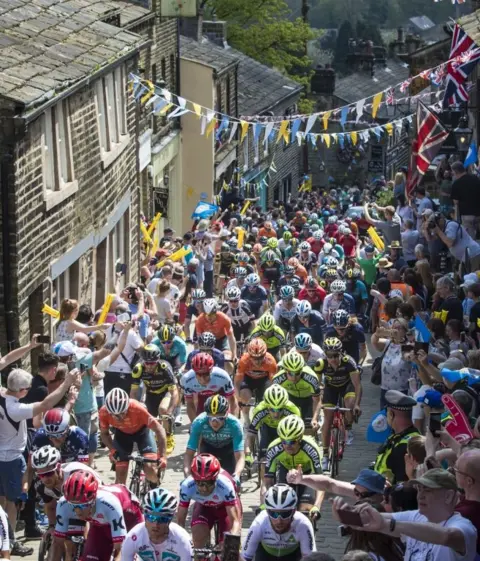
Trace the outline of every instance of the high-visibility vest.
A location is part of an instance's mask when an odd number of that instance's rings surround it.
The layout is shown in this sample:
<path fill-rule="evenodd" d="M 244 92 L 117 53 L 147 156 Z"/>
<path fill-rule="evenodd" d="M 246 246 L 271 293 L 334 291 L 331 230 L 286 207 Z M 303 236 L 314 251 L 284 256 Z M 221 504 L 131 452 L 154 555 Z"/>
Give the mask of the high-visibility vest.
<path fill-rule="evenodd" d="M 378 455 L 375 462 L 374 470 L 383 475 L 392 482 L 393 476 L 393 472 L 388 466 L 389 459 L 393 451 L 397 446 L 406 445 L 409 439 L 413 436 L 419 435 L 418 431 L 415 430 L 407 434 L 392 434 L 387 440 L 381 451 Z"/>

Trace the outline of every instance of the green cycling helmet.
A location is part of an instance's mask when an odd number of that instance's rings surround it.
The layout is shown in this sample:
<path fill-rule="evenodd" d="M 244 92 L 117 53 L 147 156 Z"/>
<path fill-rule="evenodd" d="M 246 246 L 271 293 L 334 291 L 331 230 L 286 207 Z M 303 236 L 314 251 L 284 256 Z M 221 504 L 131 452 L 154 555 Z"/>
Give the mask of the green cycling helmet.
<path fill-rule="evenodd" d="M 269 331 L 273 331 L 273 330 L 275 326 L 275 320 L 273 315 L 268 313 L 265 313 L 260 319 L 258 325 L 261 331 L 267 332 Z"/>
<path fill-rule="evenodd" d="M 277 238 L 269 238 L 268 243 L 267 241 L 267 246 L 272 249 L 276 249 L 278 245 L 278 241 Z"/>
<path fill-rule="evenodd" d="M 279 422 L 277 429 L 278 436 L 283 440 L 300 440 L 303 436 L 305 431 L 305 427 L 304 423 L 302 419 L 296 415 L 288 415 Z"/>
<path fill-rule="evenodd" d="M 285 370 L 296 373 L 301 371 L 305 365 L 305 361 L 303 357 L 299 353 L 295 351 L 291 351 L 284 357 L 282 365 Z"/>
<path fill-rule="evenodd" d="M 285 406 L 289 400 L 289 396 L 287 390 L 278 384 L 274 384 L 265 390 L 264 397 L 264 401 L 268 408 L 275 409 L 279 409 Z"/>

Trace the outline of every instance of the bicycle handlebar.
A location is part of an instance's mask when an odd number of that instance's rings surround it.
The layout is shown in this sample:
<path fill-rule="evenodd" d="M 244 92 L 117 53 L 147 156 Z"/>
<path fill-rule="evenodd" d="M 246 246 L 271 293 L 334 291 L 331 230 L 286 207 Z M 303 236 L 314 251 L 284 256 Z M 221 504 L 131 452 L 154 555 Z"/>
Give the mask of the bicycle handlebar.
<path fill-rule="evenodd" d="M 137 463 L 143 464 L 146 463 L 152 463 L 157 464 L 157 465 L 161 463 L 161 460 L 157 459 L 151 459 L 142 457 L 144 456 L 136 455 L 130 455 L 129 454 L 128 459 Z"/>
<path fill-rule="evenodd" d="M 333 407 L 325 406 L 321 406 L 321 409 L 326 410 L 336 411 L 345 412 L 352 412 L 353 410 L 354 409 L 338 407 L 338 406 Z"/>

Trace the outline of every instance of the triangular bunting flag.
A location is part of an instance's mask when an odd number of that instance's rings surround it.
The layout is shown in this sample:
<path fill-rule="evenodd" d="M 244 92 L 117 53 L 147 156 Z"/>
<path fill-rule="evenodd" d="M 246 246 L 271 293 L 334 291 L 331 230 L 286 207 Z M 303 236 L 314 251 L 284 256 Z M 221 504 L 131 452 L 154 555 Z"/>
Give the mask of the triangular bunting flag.
<path fill-rule="evenodd" d="M 207 117 L 203 115 L 201 118 L 201 135 L 204 135 L 205 133 L 207 122 Z"/>
<path fill-rule="evenodd" d="M 324 141 L 328 149 L 330 147 L 331 139 L 329 134 L 322 134 L 321 136 L 323 141 Z"/>
<path fill-rule="evenodd" d="M 207 129 L 206 130 L 206 138 L 207 136 L 207 139 L 214 129 L 216 125 L 217 121 L 215 118 L 213 118 L 208 125 Z"/>
<path fill-rule="evenodd" d="M 316 120 L 317 116 L 317 114 L 312 114 L 314 115 L 310 115 L 307 121 L 305 129 L 305 135 L 307 135 L 309 133 L 313 126 Z"/>
<path fill-rule="evenodd" d="M 285 140 L 285 134 L 286 136 L 286 141 L 288 144 L 288 129 L 289 121 L 285 120 L 281 122 L 281 124 L 280 129 L 279 129 L 276 142 L 277 144 L 283 137 Z"/>
<path fill-rule="evenodd" d="M 384 92 L 380 92 L 374 96 L 372 104 L 372 116 L 375 120 L 382 98 Z"/>
<path fill-rule="evenodd" d="M 302 122 L 300 118 L 297 118 L 293 123 L 291 129 L 291 142 L 293 142 L 297 135 L 297 133 L 299 130 L 300 126 Z"/>
<path fill-rule="evenodd" d="M 357 144 L 358 136 L 356 131 L 352 131 L 350 134 L 350 137 L 353 145 L 355 146 Z"/>
<path fill-rule="evenodd" d="M 393 127 L 392 123 L 388 123 L 385 125 L 385 129 L 390 137 L 391 136 L 393 135 Z"/>
<path fill-rule="evenodd" d="M 324 113 L 322 117 L 324 131 L 328 129 L 328 121 L 330 117 L 332 112 L 330 111 L 328 111 Z"/>
<path fill-rule="evenodd" d="M 342 108 L 341 113 L 340 123 L 343 129 L 345 129 L 345 125 L 347 120 L 349 109 L 349 108 L 350 107 L 346 106 Z"/>
<path fill-rule="evenodd" d="M 272 121 L 271 121 L 266 124 L 264 132 L 264 139 L 263 141 L 265 145 L 269 140 L 269 138 L 272 132 L 274 126 L 274 122 Z"/>
<path fill-rule="evenodd" d="M 236 134 L 238 127 L 239 123 L 236 121 L 234 122 L 233 122 L 228 141 L 230 144 L 234 138 Z"/>
<path fill-rule="evenodd" d="M 365 103 L 365 99 L 363 99 L 356 102 L 356 112 L 357 116 L 356 119 L 356 123 L 358 123 L 363 114 L 364 107 Z"/>
<path fill-rule="evenodd" d="M 198 118 L 200 118 L 202 114 L 201 111 L 201 106 L 199 104 L 193 103 L 192 104 L 194 111 Z"/>
<path fill-rule="evenodd" d="M 240 121 L 241 127 L 241 132 L 240 143 L 243 143 L 244 140 L 246 135 L 248 132 L 249 123 L 245 121 Z"/>

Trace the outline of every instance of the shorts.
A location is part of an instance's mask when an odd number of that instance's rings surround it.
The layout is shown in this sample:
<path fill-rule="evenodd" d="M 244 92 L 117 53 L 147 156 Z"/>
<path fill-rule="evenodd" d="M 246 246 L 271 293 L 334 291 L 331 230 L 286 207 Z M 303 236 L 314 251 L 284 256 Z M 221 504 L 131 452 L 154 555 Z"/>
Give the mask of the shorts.
<path fill-rule="evenodd" d="M 344 399 L 348 398 L 355 397 L 355 389 L 352 382 L 349 382 L 343 386 L 338 387 L 334 386 L 325 385 L 323 396 L 323 405 L 329 407 L 334 407 L 338 404 L 341 397 Z"/>
<path fill-rule="evenodd" d="M 157 394 L 151 393 L 147 391 L 146 394 L 146 398 L 145 402 L 148 412 L 155 418 L 157 418 L 159 414 L 159 407 L 163 399 L 167 396 L 169 392 L 167 391 Z"/>
<path fill-rule="evenodd" d="M 19 498 L 22 493 L 22 484 L 23 476 L 26 470 L 26 462 L 23 456 L 10 461 L 0 462 L 0 496 L 5 497 L 9 502 L 14 502 Z"/>
<path fill-rule="evenodd" d="M 98 439 L 99 419 L 97 410 L 92 412 L 82 413 L 76 413 L 77 425 L 87 434 L 89 442 L 88 450 L 89 454 L 96 452 L 98 444 Z"/>
<path fill-rule="evenodd" d="M 200 445 L 200 453 L 205 453 L 214 455 L 219 461 L 221 465 L 221 467 L 231 475 L 234 473 L 236 465 L 236 459 L 234 453 L 233 447 L 233 443 L 227 445 L 223 447 L 216 447 L 212 445 L 202 441 Z"/>
<path fill-rule="evenodd" d="M 216 522 L 218 523 L 218 535 L 219 543 L 223 542 L 224 533 L 229 531 L 231 527 L 227 511 L 225 506 L 212 507 L 203 505 L 201 503 L 195 502 L 192 514 L 192 520 L 191 525 L 192 527 L 198 524 L 203 524 L 208 526 L 210 530 L 211 530 Z M 239 519 L 241 519 L 242 513 L 242 509 L 241 502 L 237 499 L 236 503 Z"/>
<path fill-rule="evenodd" d="M 257 548 L 254 559 L 254 561 L 279 561 L 280 558 L 283 561 L 298 561 L 302 558 L 301 551 L 299 545 L 293 552 L 280 556 L 282 557 L 272 555 L 266 551 L 261 543 L 260 543 Z"/>
<path fill-rule="evenodd" d="M 305 397 L 297 397 L 289 395 L 289 399 L 300 409 L 302 418 L 306 421 L 309 420 L 311 422 L 313 415 L 313 396 Z"/>
<path fill-rule="evenodd" d="M 228 350 L 228 340 L 226 336 L 223 337 L 218 339 L 216 339 L 215 348 L 216 348 L 221 351 L 222 351 Z"/>
<path fill-rule="evenodd" d="M 266 457 L 266 453 L 269 446 L 272 442 L 278 438 L 277 429 L 264 424 L 260 428 L 259 453 L 259 459 L 263 459 Z"/>
<path fill-rule="evenodd" d="M 234 336 L 236 340 L 236 341 L 240 341 L 242 338 L 246 339 L 251 329 L 252 325 L 252 321 L 250 321 L 250 322 L 244 325 L 234 325 L 232 324 Z"/>
<path fill-rule="evenodd" d="M 247 389 L 251 391 L 255 398 L 258 403 L 263 400 L 263 396 L 266 388 L 270 386 L 271 382 L 268 375 L 261 378 L 253 378 L 249 376 L 245 376 L 243 381 L 240 386 L 240 390 Z"/>
<path fill-rule="evenodd" d="M 117 452 L 118 460 L 122 462 L 128 462 L 128 456 L 132 454 L 134 444 L 137 444 L 138 452 L 143 456 L 151 455 L 156 457 L 157 447 L 152 431 L 149 428 L 145 427 L 133 434 L 129 434 L 122 432 L 118 429 L 115 430 L 115 434 L 113 442 L 114 447 Z"/>

